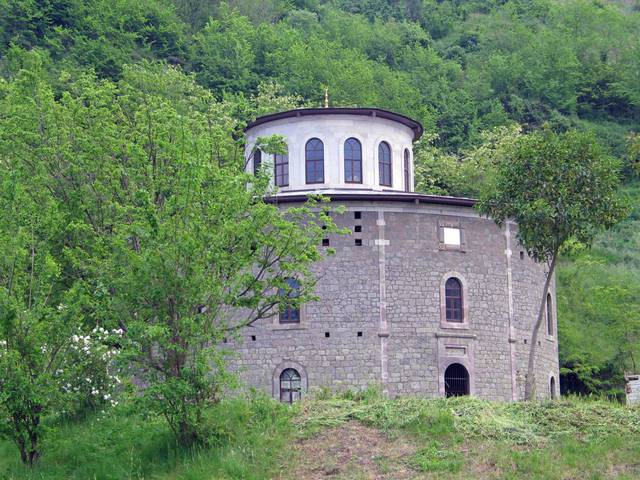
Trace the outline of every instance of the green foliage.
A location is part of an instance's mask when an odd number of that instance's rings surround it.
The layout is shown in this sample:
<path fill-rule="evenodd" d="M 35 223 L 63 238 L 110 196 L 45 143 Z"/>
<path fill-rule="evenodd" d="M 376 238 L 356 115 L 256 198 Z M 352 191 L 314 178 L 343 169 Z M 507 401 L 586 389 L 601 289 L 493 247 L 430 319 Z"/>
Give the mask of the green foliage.
<path fill-rule="evenodd" d="M 157 478 L 162 479 L 186 478 L 207 480 L 213 478 L 238 479 L 266 479 L 278 466 L 279 452 L 285 448 L 293 433 L 290 419 L 292 410 L 263 396 L 224 401 L 207 409 L 204 416 L 210 424 L 209 430 L 218 432 L 210 441 L 210 448 L 184 448 L 178 445 L 164 419 L 153 415 L 140 415 L 120 407 L 102 414 L 90 415 L 80 422 L 58 424 L 44 440 L 45 453 L 36 471 L 23 467 L 16 457 L 15 451 L 6 443 L 0 442 L 0 476 L 15 479 L 29 479 L 44 478 L 55 480 L 98 478 L 108 480 Z"/>
<path fill-rule="evenodd" d="M 11 439 L 20 451 L 22 461 L 31 465 L 37 461 L 41 452 L 40 441 L 44 431 L 43 419 L 77 412 L 89 406 L 100 406 L 111 397 L 114 380 L 109 370 L 117 350 L 115 346 L 120 333 L 92 327 L 100 323 L 100 318 L 91 311 L 95 306 L 88 291 L 89 286 L 75 268 L 75 258 L 82 253 L 77 244 L 77 238 L 82 235 L 82 228 L 74 222 L 66 208 L 74 203 L 54 194 L 55 187 L 48 170 L 53 165 L 41 160 L 64 154 L 52 137 L 63 132 L 50 130 L 48 126 L 60 120 L 52 109 L 54 102 L 51 91 L 38 77 L 37 57 L 33 57 L 34 70 L 22 72 L 13 83 L 3 85 L 0 97 L 0 183 L 0 384 L 0 435 Z"/>
<path fill-rule="evenodd" d="M 638 186 L 634 185 L 624 190 L 630 204 L 634 207 L 629 217 L 606 233 L 597 237 L 591 250 L 573 249 L 565 256 L 558 274 L 558 302 L 559 316 L 562 320 L 558 325 L 560 341 L 560 356 L 564 371 L 565 387 L 572 391 L 583 393 L 603 393 L 620 398 L 624 398 L 623 383 L 623 372 L 628 371 L 638 371 L 640 354 L 640 327 L 637 297 L 640 293 L 640 233 L 638 205 Z"/>
<path fill-rule="evenodd" d="M 525 399 L 530 400 L 535 398 L 535 371 L 534 366 L 538 332 L 542 323 L 547 295 L 560 250 L 570 242 L 577 242 L 589 247 L 598 233 L 614 225 L 626 216 L 627 212 L 617 191 L 619 184 L 619 161 L 607 154 L 591 134 L 574 131 L 558 134 L 546 128 L 504 145 L 491 156 L 498 157 L 494 177 L 486 186 L 477 205 L 478 210 L 501 226 L 508 221 L 514 221 L 517 226 L 517 239 L 535 261 L 547 263 L 548 267 L 539 305 L 537 319 L 532 331 L 525 389 Z"/>
<path fill-rule="evenodd" d="M 73 79 L 63 72 L 58 85 L 62 90 L 56 99 L 42 71 L 30 64 L 39 60 L 38 53 L 22 54 L 23 68 L 4 86 L 2 136 L 3 166 L 15 176 L 4 192 L 18 191 L 22 196 L 6 204 L 2 247 L 6 258 L 5 288 L 23 304 L 7 304 L 7 336 L 26 341 L 36 329 L 18 332 L 12 323 L 23 310 L 34 310 L 34 321 L 43 326 L 43 340 L 49 329 L 68 338 L 82 323 L 114 325 L 126 333 L 125 360 L 136 368 L 136 377 L 147 386 L 138 400 L 142 409 L 163 415 L 182 444 L 209 440 L 202 414 L 206 406 L 216 403 L 225 389 L 234 385 L 225 368 L 227 352 L 220 346 L 224 337 L 232 337 L 257 320 L 278 314 L 278 309 L 315 299 L 309 266 L 321 258 L 320 240 L 328 232 L 338 232 L 322 199 L 284 212 L 263 200 L 271 192 L 267 175 L 256 178 L 244 172 L 244 155 L 235 134 L 240 124 L 227 113 L 236 105 L 218 101 L 192 78 L 171 67 L 145 64 L 125 68 L 119 82 L 100 80 L 89 74 Z M 46 243 L 32 238 L 34 234 L 59 237 L 56 254 L 64 258 L 65 275 Z M 87 301 L 64 315 L 53 307 L 70 304 L 64 286 Z M 282 148 L 281 139 L 262 139 L 266 152 Z M 280 295 L 291 291 L 287 278 L 297 278 L 301 286 L 297 295 Z M 96 309 L 85 316 L 78 315 L 61 327 L 57 324 L 84 309 Z M 62 282 L 54 298 L 50 294 Z"/>
<path fill-rule="evenodd" d="M 624 217 L 627 213 L 617 192 L 619 181 L 619 161 L 608 155 L 596 142 L 593 135 L 573 131 L 557 135 L 549 129 L 543 130 L 522 137 L 501 152 L 504 157 L 499 158 L 495 178 L 487 187 L 478 206 L 480 212 L 492 218 L 501 226 L 508 219 L 518 224 L 518 238 L 531 257 L 540 262 L 551 262 L 567 241 L 574 240 L 590 246 L 596 234 L 612 226 Z"/>

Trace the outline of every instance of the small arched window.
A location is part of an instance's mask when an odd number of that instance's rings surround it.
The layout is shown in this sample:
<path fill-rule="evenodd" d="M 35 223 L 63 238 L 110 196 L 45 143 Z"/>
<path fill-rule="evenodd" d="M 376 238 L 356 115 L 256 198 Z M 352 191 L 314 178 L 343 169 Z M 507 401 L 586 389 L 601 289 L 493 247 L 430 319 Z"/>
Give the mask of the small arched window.
<path fill-rule="evenodd" d="M 298 371 L 292 368 L 287 368 L 280 374 L 280 402 L 291 403 L 301 398 L 302 384 L 301 377 Z"/>
<path fill-rule="evenodd" d="M 283 301 L 284 307 L 280 310 L 279 319 L 280 323 L 283 324 L 300 323 L 300 309 L 298 305 L 293 305 L 288 301 Z M 285 281 L 287 288 L 280 288 L 278 292 L 279 296 L 288 298 L 289 299 L 294 299 L 298 297 L 300 292 L 300 284 L 295 278 L 287 278 Z"/>
<path fill-rule="evenodd" d="M 467 369 L 462 365 L 458 363 L 453 363 L 446 368 L 444 375 L 445 393 L 446 397 L 463 396 L 470 394 L 470 388 L 469 375 Z"/>
<path fill-rule="evenodd" d="M 283 187 L 289 185 L 289 170 L 288 153 L 283 154 L 274 154 L 274 177 L 275 185 Z"/>
<path fill-rule="evenodd" d="M 262 163 L 262 159 L 261 150 L 259 149 L 255 149 L 253 156 L 253 167 L 254 175 L 258 174 Z"/>
<path fill-rule="evenodd" d="M 387 186 L 392 186 L 392 167 L 391 150 L 389 144 L 385 142 L 380 142 L 378 149 L 379 175 L 379 181 L 380 185 Z"/>
<path fill-rule="evenodd" d="M 445 299 L 446 321 L 449 322 L 463 323 L 463 296 L 462 285 L 459 279 L 452 277 L 445 282 Z"/>
<path fill-rule="evenodd" d="M 553 327 L 552 306 L 552 302 L 551 295 L 552 294 L 548 293 L 546 299 L 546 311 L 547 331 L 548 335 L 553 335 Z"/>
<path fill-rule="evenodd" d="M 324 183 L 324 149 L 323 142 L 317 138 L 312 138 L 306 143 L 305 150 L 305 159 L 306 181 L 307 184 L 316 183 Z"/>
<path fill-rule="evenodd" d="M 350 183 L 362 183 L 362 151 L 361 144 L 356 138 L 350 138 L 345 141 L 344 150 L 345 182 Z"/>
<path fill-rule="evenodd" d="M 556 389 L 555 380 L 554 376 L 551 376 L 550 381 L 550 386 L 549 384 L 550 390 L 550 397 L 551 399 L 555 399 L 556 397 Z"/>
<path fill-rule="evenodd" d="M 406 193 L 411 191 L 410 180 L 411 180 L 410 175 L 410 154 L 408 149 L 404 149 L 404 181 L 405 189 Z"/>

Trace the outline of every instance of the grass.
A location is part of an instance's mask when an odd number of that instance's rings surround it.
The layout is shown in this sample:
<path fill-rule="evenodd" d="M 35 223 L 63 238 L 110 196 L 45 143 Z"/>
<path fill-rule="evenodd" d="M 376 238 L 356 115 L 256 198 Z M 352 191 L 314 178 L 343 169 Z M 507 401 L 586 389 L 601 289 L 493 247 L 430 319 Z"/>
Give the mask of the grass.
<path fill-rule="evenodd" d="M 494 403 L 471 398 L 445 399 L 403 398 L 389 401 L 372 390 L 362 393 L 309 399 L 291 408 L 261 396 L 225 401 L 208 412 L 208 419 L 216 433 L 211 448 L 183 450 L 176 446 L 162 419 L 144 417 L 119 409 L 52 429 L 47 435 L 42 463 L 31 471 L 19 464 L 15 446 L 0 440 L 0 480 L 44 479 L 218 479 L 319 478 L 347 479 L 366 478 L 447 478 L 553 479 L 574 478 L 597 479 L 614 478 L 625 479 L 640 478 L 640 408 L 632 408 L 609 402 L 573 398 L 543 403 Z"/>
<path fill-rule="evenodd" d="M 217 434 L 212 440 L 212 447 L 207 449 L 182 449 L 177 446 L 163 419 L 137 415 L 119 408 L 106 414 L 93 416 L 81 422 L 64 425 L 49 432 L 44 445 L 44 454 L 40 464 L 33 470 L 21 466 L 14 444 L 0 440 L 0 480 L 47 479 L 101 479 L 106 480 L 137 479 L 265 479 L 265 473 L 276 469 L 277 453 L 292 434 L 291 409 L 262 396 L 249 399 L 234 399 L 223 402 L 208 412 L 208 418 Z"/>

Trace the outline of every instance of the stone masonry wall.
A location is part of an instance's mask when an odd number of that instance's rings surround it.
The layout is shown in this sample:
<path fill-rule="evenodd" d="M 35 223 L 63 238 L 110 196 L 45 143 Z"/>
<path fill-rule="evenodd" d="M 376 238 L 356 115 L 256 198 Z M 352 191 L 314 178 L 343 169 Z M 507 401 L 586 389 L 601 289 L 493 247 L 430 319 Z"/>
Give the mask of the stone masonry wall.
<path fill-rule="evenodd" d="M 640 375 L 625 375 L 626 385 L 626 401 L 628 405 L 635 404 L 640 404 Z"/>
<path fill-rule="evenodd" d="M 244 331 L 241 342 L 227 344 L 238 353 L 232 365 L 246 384 L 278 396 L 278 376 L 284 368 L 292 367 L 300 371 L 304 387 L 310 389 L 325 386 L 335 390 L 380 385 L 390 396 L 405 395 L 444 396 L 444 371 L 450 363 L 461 363 L 470 373 L 471 395 L 494 400 L 517 400 L 523 397 L 529 340 L 544 281 L 544 270 L 524 254 L 521 260 L 513 224 L 500 230 L 492 220 L 481 218 L 470 208 L 406 203 L 353 201 L 344 204 L 348 210 L 335 218 L 337 224 L 352 229 L 359 225 L 362 231 L 348 236 L 333 236 L 328 240 L 337 253 L 313 267 L 318 275 L 317 293 L 321 300 L 303 306 L 300 326 L 280 326 L 275 319 L 267 319 Z M 555 335 L 555 295 L 552 287 L 554 335 L 546 335 L 546 324 L 542 327 L 536 366 L 538 396 L 548 396 L 551 375 L 559 392 L 557 343 Z M 444 281 L 454 275 L 462 281 L 466 317 L 463 326 L 443 323 L 441 300 Z M 440 227 L 446 224 L 459 227 L 463 233 L 463 249 L 443 250 L 439 236 Z M 355 219 L 355 212 L 360 212 L 361 218 Z"/>

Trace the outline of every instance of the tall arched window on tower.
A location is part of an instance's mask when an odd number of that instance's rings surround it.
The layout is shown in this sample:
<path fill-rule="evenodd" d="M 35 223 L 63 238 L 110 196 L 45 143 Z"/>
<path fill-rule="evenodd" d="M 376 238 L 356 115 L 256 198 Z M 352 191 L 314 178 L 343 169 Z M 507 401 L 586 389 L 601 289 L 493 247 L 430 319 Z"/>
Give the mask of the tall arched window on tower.
<path fill-rule="evenodd" d="M 283 187 L 289 185 L 289 170 L 288 153 L 283 154 L 274 154 L 274 177 L 275 185 Z"/>
<path fill-rule="evenodd" d="M 553 335 L 553 328 L 552 305 L 552 301 L 551 294 L 547 292 L 546 303 L 546 311 L 547 331 L 548 335 Z"/>
<path fill-rule="evenodd" d="M 378 149 L 379 177 L 379 184 L 383 186 L 392 186 L 392 167 L 391 150 L 389 144 L 385 142 L 380 142 Z"/>
<path fill-rule="evenodd" d="M 324 183 L 324 150 L 323 142 L 317 138 L 312 138 L 306 143 L 305 150 L 305 159 L 306 181 L 307 184 L 318 183 Z"/>
<path fill-rule="evenodd" d="M 254 175 L 258 175 L 261 165 L 262 161 L 261 150 L 257 148 L 256 148 L 253 155 L 253 167 Z"/>
<path fill-rule="evenodd" d="M 301 376 L 298 371 L 292 368 L 287 368 L 280 374 L 280 401 L 286 403 L 292 403 L 301 398 L 302 384 Z"/>
<path fill-rule="evenodd" d="M 404 183 L 406 193 L 411 191 L 410 184 L 410 154 L 408 149 L 404 149 Z"/>
<path fill-rule="evenodd" d="M 279 321 L 282 324 L 300 323 L 300 309 L 298 305 L 285 304 L 283 308 L 280 310 Z M 288 287 L 279 289 L 278 294 L 282 297 L 287 297 L 293 299 L 299 296 L 300 290 L 300 284 L 295 278 L 288 278 L 284 280 L 287 286 Z"/>
<path fill-rule="evenodd" d="M 463 294 L 462 285 L 459 279 L 452 277 L 445 282 L 445 296 L 446 322 L 463 323 Z"/>
<path fill-rule="evenodd" d="M 356 138 L 350 138 L 345 141 L 344 150 L 345 182 L 348 183 L 362 183 L 362 151 L 361 144 Z"/>

